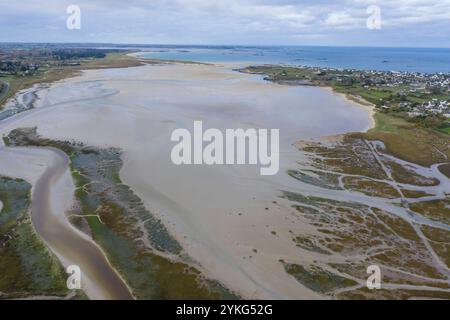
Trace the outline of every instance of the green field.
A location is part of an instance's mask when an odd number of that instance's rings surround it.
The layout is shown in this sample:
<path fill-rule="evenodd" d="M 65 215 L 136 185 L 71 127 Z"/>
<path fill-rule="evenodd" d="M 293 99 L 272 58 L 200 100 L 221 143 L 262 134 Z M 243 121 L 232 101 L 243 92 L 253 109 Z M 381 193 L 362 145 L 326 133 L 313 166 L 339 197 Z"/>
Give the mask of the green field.
<path fill-rule="evenodd" d="M 450 127 L 445 127 L 447 128 L 442 128 L 438 130 L 443 133 L 450 134 Z"/>

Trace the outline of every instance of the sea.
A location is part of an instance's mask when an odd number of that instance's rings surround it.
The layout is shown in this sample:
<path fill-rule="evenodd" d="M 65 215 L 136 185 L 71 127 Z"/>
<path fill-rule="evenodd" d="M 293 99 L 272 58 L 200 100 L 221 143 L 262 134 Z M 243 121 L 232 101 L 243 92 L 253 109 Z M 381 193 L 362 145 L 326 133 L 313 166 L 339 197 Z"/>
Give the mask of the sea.
<path fill-rule="evenodd" d="M 338 47 L 316 46 L 179 46 L 171 45 L 171 46 L 148 47 L 143 57 L 150 58 L 218 63 L 275 64 L 294 65 L 366 70 L 395 71 L 430 73 L 450 73 L 450 48 L 405 48 L 383 47 Z"/>

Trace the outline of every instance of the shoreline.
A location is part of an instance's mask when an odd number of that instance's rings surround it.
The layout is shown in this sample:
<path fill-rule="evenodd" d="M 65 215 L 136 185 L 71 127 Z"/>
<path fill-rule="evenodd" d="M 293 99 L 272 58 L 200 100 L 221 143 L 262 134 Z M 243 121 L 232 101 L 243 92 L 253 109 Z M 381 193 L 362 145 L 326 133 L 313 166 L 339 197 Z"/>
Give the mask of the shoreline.
<path fill-rule="evenodd" d="M 127 56 L 132 57 L 136 59 L 140 59 L 140 61 L 146 61 L 149 63 L 155 63 L 160 64 L 158 63 L 175 64 L 188 64 L 203 65 L 207 65 L 214 66 L 219 64 L 204 62 L 199 61 L 181 60 L 161 59 L 157 58 L 153 58 L 141 57 L 144 55 L 149 52 L 147 51 L 136 51 L 138 52 L 133 52 L 125 54 Z"/>
<path fill-rule="evenodd" d="M 323 89 L 331 91 L 335 95 L 343 97 L 349 102 L 356 105 L 361 108 L 367 111 L 370 120 L 370 124 L 369 127 L 364 131 L 366 132 L 376 127 L 376 121 L 375 116 L 377 112 L 375 109 L 375 105 L 363 99 L 363 98 L 359 99 L 356 97 L 352 95 L 336 91 L 332 86 L 315 86 Z M 347 133 L 345 134 L 351 134 L 351 132 Z M 358 101 L 361 100 L 361 102 Z"/>

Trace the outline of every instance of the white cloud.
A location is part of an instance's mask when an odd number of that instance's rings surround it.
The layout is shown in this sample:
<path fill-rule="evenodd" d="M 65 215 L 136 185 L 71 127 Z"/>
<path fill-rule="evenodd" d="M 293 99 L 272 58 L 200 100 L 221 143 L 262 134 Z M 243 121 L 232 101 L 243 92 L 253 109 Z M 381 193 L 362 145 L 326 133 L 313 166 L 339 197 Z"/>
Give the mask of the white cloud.
<path fill-rule="evenodd" d="M 435 46 L 435 44 L 450 46 L 450 0 L 339 0 L 335 1 L 315 0 L 153 0 L 24 0 L 18 1 L 0 0 L 0 30 L 2 30 L 2 40 L 11 41 L 71 41 L 130 42 L 151 43 L 155 42 L 178 43 L 194 42 L 199 44 L 214 43 L 258 44 L 304 44 L 299 42 L 303 41 L 309 44 L 332 44 L 347 45 L 358 44 Z M 80 5 L 82 12 L 82 30 L 71 32 L 64 29 L 65 9 L 72 2 Z M 382 29 L 375 31 L 366 29 L 366 8 L 373 3 L 381 8 Z M 428 31 L 429 37 L 423 37 Z M 420 36 L 414 35 L 420 31 Z"/>

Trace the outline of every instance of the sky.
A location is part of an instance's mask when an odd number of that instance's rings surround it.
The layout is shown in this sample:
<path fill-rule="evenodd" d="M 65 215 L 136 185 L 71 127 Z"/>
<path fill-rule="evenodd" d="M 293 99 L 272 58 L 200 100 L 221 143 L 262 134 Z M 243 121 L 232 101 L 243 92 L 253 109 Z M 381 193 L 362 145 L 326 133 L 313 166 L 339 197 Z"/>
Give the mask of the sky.
<path fill-rule="evenodd" d="M 292 45 L 367 46 L 430 47 L 450 47 L 450 0 L 338 0 L 334 1 L 314 0 L 131 0 L 0 0 L 0 42 L 77 42 L 155 44 Z M 77 5 L 80 9 L 80 29 L 67 29 L 67 19 L 71 16 L 67 12 L 68 5 Z"/>

